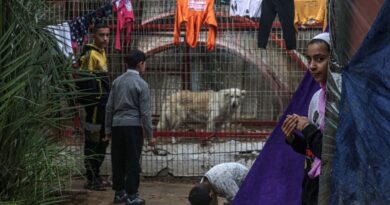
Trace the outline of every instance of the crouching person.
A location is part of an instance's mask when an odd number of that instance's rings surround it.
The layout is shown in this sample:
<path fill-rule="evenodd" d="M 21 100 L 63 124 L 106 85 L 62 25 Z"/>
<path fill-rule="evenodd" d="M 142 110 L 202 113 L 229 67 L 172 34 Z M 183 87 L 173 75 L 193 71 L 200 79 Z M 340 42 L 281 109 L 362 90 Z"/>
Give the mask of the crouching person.
<path fill-rule="evenodd" d="M 195 185 L 191 190 L 188 198 L 191 204 L 192 205 L 218 205 L 218 196 L 225 198 L 225 205 L 231 205 L 234 198 L 246 176 L 248 172 L 248 168 L 241 164 L 232 162 L 227 163 L 222 163 L 213 167 L 208 171 L 205 174 L 202 178 L 200 183 Z"/>

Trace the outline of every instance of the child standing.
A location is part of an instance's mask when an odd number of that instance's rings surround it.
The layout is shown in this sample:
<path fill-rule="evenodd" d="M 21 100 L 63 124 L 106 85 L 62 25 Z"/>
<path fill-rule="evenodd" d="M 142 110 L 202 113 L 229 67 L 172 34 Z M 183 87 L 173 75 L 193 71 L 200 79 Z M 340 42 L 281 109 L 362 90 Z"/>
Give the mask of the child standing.
<path fill-rule="evenodd" d="M 93 44 L 88 44 L 84 46 L 85 52 L 80 59 L 80 63 L 81 63 L 79 76 L 81 80 L 77 82 L 78 89 L 84 94 L 80 97 L 79 101 L 84 107 L 86 115 L 83 123 L 85 138 L 84 150 L 86 174 L 88 180 L 85 186 L 86 189 L 101 191 L 105 190 L 104 186 L 109 184 L 100 177 L 100 169 L 104 160 L 108 143 L 108 142 L 104 140 L 105 136 L 104 130 L 105 108 L 110 90 L 109 81 L 107 60 L 105 50 L 108 47 L 110 34 L 110 29 L 107 24 L 101 23 L 94 24 L 93 37 L 94 41 Z"/>
<path fill-rule="evenodd" d="M 321 33 L 313 38 L 308 44 L 307 49 L 307 53 L 309 68 L 308 68 L 315 81 L 319 83 L 321 87 L 313 96 L 310 103 L 308 113 L 308 117 L 300 116 L 296 114 L 288 115 L 287 116 L 282 126 L 282 130 L 285 135 L 287 143 L 297 152 L 306 156 L 305 165 L 305 173 L 303 182 L 302 199 L 302 204 L 307 205 L 318 204 L 319 176 L 321 163 L 322 141 L 324 124 L 326 97 L 326 90 L 327 70 L 330 57 L 330 38 L 329 33 Z M 303 133 L 303 137 L 301 137 L 292 132 L 296 129 Z"/>
<path fill-rule="evenodd" d="M 141 153 L 145 137 L 149 142 L 149 146 L 154 146 L 155 142 L 152 131 L 152 123 L 150 103 L 150 93 L 148 84 L 139 76 L 145 72 L 146 65 L 145 61 L 147 56 L 141 51 L 137 50 L 133 50 L 128 53 L 127 60 L 128 71 L 123 74 L 114 80 L 106 108 L 106 123 L 105 132 L 107 138 L 112 139 L 111 154 L 112 160 L 113 188 L 115 191 L 114 203 L 126 203 L 126 205 L 144 205 L 145 201 L 137 195 L 140 182 L 141 162 Z"/>

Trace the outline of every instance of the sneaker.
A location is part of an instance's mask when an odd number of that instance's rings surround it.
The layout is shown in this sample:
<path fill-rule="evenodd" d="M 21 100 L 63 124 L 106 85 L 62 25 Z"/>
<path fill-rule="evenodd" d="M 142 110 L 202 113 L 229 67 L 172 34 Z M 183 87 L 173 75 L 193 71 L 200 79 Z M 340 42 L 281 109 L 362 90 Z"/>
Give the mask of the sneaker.
<path fill-rule="evenodd" d="M 126 203 L 124 204 L 129 205 L 145 205 L 145 200 L 136 195 L 134 196 L 130 196 L 126 199 Z"/>
<path fill-rule="evenodd" d="M 126 202 L 126 201 L 128 197 L 128 196 L 125 191 L 118 191 L 120 192 L 116 192 L 114 198 L 114 204 L 118 204 L 121 203 Z"/>
<path fill-rule="evenodd" d="M 89 190 L 96 191 L 106 191 L 105 187 L 104 189 L 101 183 L 97 181 L 88 181 L 84 186 L 84 188 Z"/>
<path fill-rule="evenodd" d="M 112 185 L 113 184 L 109 181 L 104 179 L 104 178 L 100 176 L 96 179 L 101 183 L 102 187 L 111 187 Z"/>

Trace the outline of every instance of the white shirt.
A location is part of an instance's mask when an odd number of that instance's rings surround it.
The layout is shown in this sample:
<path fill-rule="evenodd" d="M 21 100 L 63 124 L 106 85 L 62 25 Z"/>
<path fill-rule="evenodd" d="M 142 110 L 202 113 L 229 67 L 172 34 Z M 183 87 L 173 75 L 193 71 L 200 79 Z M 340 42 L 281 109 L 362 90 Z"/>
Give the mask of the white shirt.
<path fill-rule="evenodd" d="M 227 163 L 222 163 L 212 167 L 209 171 L 205 173 L 205 176 L 213 188 L 217 195 L 225 198 L 229 201 L 233 200 L 248 172 L 248 168 L 241 164 L 233 162 Z M 203 179 L 200 181 L 203 182 Z"/>
<path fill-rule="evenodd" d="M 255 17 L 260 17 L 261 13 L 261 6 L 262 0 L 231 0 L 230 3 L 230 16 L 248 16 L 252 18 Z"/>
<path fill-rule="evenodd" d="M 324 117 L 321 113 L 319 109 L 319 104 L 321 93 L 323 92 L 322 89 L 319 89 L 313 96 L 310 102 L 308 113 L 308 118 L 310 123 L 313 124 L 319 128 L 320 128 L 320 125 Z"/>

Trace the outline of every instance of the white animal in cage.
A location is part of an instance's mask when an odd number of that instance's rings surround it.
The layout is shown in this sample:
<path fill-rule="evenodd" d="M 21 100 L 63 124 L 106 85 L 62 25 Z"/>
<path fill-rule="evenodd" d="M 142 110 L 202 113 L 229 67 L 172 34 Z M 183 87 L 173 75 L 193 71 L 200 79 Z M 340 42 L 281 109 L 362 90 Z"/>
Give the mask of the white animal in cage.
<path fill-rule="evenodd" d="M 162 110 L 157 128 L 159 130 L 176 130 L 180 127 L 189 123 L 202 123 L 207 124 L 207 131 L 217 131 L 221 130 L 222 125 L 231 119 L 234 114 L 239 110 L 243 99 L 247 91 L 236 88 L 231 88 L 218 91 L 219 92 L 211 91 L 196 92 L 188 91 L 180 91 L 169 96 L 167 96 L 165 101 L 162 106 Z"/>

